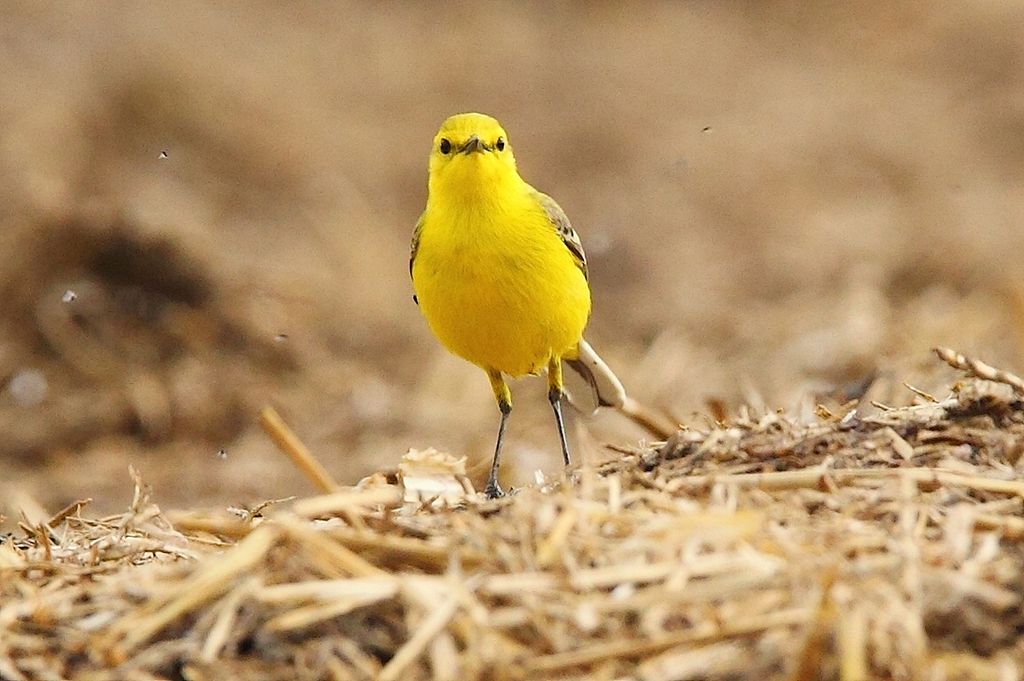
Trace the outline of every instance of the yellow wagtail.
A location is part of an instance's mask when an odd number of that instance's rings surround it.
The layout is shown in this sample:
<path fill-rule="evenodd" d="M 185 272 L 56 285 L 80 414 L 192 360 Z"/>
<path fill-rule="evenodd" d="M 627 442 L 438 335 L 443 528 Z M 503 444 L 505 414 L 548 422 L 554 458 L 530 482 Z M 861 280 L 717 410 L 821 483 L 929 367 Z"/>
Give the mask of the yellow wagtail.
<path fill-rule="evenodd" d="M 503 495 L 497 481 L 502 439 L 511 409 L 511 395 L 504 378 L 547 371 L 549 400 L 553 408 L 565 465 L 571 461 L 560 406 L 564 388 L 561 364 L 563 360 L 586 381 L 584 391 L 572 390 L 568 398 L 582 410 L 605 406 L 621 407 L 627 398 L 619 380 L 582 337 L 591 309 L 587 264 L 580 240 L 560 206 L 550 197 L 538 191 L 520 177 L 508 136 L 496 119 L 476 112 L 448 117 L 435 136 L 430 156 L 427 205 L 413 233 L 410 267 L 417 302 L 433 333 L 447 349 L 486 371 L 501 414 L 494 456 L 485 492 L 491 498 Z"/>

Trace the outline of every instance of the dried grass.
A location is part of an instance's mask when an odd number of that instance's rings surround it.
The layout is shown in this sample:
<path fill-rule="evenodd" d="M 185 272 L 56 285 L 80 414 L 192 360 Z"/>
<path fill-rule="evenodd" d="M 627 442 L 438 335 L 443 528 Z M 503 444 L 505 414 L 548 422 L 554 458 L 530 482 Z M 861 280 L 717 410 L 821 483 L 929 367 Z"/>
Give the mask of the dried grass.
<path fill-rule="evenodd" d="M 378 473 L 355 487 L 246 512 L 160 511 L 136 475 L 134 500 L 124 514 L 94 520 L 83 515 L 84 500 L 44 520 L 24 522 L 0 544 L 0 677 L 7 679 L 520 679 L 524 678 L 685 679 L 1017 679 L 1022 672 L 1024 488 L 1021 478 L 1024 400 L 1006 386 L 972 377 L 956 385 L 950 398 L 874 413 L 821 414 L 818 423 L 800 423 L 780 413 L 749 414 L 703 431 L 681 431 L 657 448 L 631 453 L 563 479 L 543 481 L 501 501 L 486 501 L 471 491 L 462 461 L 433 451 L 410 453 L 398 477 Z M 987 376 L 1014 385 L 1002 371 Z M 975 375 L 981 365 L 958 362 Z"/>

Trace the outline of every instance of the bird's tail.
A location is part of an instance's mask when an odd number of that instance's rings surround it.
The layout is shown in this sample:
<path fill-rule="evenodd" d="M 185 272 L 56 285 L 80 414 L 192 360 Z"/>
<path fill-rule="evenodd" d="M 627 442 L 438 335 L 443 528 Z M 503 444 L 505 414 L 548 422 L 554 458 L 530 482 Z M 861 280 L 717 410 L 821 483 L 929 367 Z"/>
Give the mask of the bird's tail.
<path fill-rule="evenodd" d="M 572 371 L 565 374 L 565 390 L 570 403 L 579 411 L 585 414 L 591 414 L 599 407 L 613 407 L 659 439 L 665 439 L 676 431 L 677 427 L 666 419 L 628 396 L 622 383 L 610 368 L 586 341 L 581 339 L 577 351 L 577 356 L 573 358 L 566 358 L 565 362 Z"/>
<path fill-rule="evenodd" d="M 620 407 L 628 397 L 621 382 L 608 366 L 586 341 L 581 339 L 577 351 L 577 356 L 572 359 L 566 359 L 566 363 L 574 372 L 566 374 L 566 393 L 571 404 L 580 411 L 587 414 L 592 413 L 600 406 Z"/>

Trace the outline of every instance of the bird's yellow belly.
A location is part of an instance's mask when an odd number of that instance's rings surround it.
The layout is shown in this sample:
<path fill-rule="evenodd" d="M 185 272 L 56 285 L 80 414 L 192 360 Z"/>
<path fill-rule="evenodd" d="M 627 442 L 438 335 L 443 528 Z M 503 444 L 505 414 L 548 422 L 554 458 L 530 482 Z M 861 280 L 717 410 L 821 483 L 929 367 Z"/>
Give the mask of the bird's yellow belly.
<path fill-rule="evenodd" d="M 474 248 L 436 248 L 422 242 L 413 270 L 414 285 L 422 312 L 433 332 L 450 351 L 479 366 L 513 376 L 536 373 L 544 368 L 550 358 L 563 356 L 574 349 L 582 336 L 590 312 L 590 295 L 586 279 L 559 242 L 554 249 L 549 243 L 537 248 L 500 249 Z"/>

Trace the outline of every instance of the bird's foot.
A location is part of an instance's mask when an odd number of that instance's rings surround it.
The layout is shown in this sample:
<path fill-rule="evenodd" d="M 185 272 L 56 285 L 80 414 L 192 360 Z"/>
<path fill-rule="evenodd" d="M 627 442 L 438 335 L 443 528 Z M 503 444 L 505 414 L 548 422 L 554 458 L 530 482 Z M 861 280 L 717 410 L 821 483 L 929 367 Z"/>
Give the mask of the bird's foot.
<path fill-rule="evenodd" d="M 487 499 L 495 499 L 503 497 L 505 493 L 501 488 L 496 481 L 492 480 L 487 482 L 484 492 Z"/>

